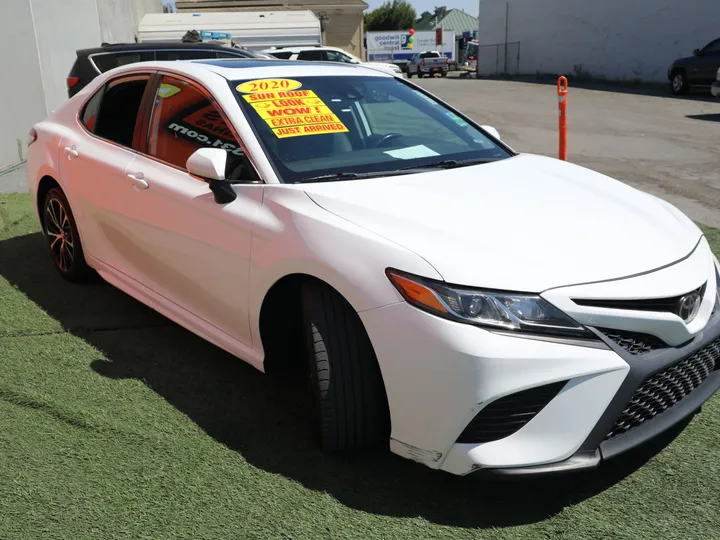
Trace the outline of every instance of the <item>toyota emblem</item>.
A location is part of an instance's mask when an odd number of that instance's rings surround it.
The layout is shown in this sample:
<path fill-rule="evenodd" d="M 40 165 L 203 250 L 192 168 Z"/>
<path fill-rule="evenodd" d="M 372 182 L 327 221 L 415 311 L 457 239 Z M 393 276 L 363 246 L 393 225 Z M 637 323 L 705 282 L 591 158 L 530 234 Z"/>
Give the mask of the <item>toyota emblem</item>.
<path fill-rule="evenodd" d="M 701 295 L 697 292 L 691 292 L 680 299 L 678 303 L 678 309 L 677 313 L 681 319 L 682 318 L 685 323 L 689 323 L 694 319 L 698 312 L 701 304 Z"/>

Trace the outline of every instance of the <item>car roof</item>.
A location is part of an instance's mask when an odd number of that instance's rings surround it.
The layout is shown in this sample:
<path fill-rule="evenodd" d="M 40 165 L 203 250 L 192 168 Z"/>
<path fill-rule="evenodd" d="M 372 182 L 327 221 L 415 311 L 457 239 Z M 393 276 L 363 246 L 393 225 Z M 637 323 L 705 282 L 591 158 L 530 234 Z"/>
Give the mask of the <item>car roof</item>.
<path fill-rule="evenodd" d="M 335 75 L 376 76 L 392 77 L 375 69 L 365 68 L 361 65 L 347 64 L 340 64 L 332 62 L 312 62 L 285 60 L 278 59 L 274 60 L 254 59 L 220 59 L 216 60 L 195 60 L 184 62 L 164 62 L 172 65 L 183 64 L 197 66 L 211 71 L 229 80 L 252 78 L 308 76 L 331 76 Z"/>
<path fill-rule="evenodd" d="M 182 74 L 199 79 L 215 75 L 231 81 L 235 80 L 261 78 L 284 78 L 312 76 L 357 76 L 390 77 L 393 76 L 375 69 L 367 68 L 360 64 L 341 64 L 330 62 L 309 62 L 274 59 L 242 58 L 235 59 L 218 59 L 167 61 L 152 61 L 135 63 L 116 68 L 107 73 L 118 75 L 135 71 L 145 71 L 154 69 Z"/>
<path fill-rule="evenodd" d="M 216 42 L 201 42 L 191 43 L 176 41 L 149 41 L 151 42 L 129 43 L 118 43 L 110 44 L 106 43 L 99 47 L 82 49 L 76 51 L 78 56 L 109 52 L 144 50 L 171 49 L 198 49 L 196 48 L 219 50 L 236 50 L 246 52 L 252 52 L 245 49 L 238 49 Z"/>

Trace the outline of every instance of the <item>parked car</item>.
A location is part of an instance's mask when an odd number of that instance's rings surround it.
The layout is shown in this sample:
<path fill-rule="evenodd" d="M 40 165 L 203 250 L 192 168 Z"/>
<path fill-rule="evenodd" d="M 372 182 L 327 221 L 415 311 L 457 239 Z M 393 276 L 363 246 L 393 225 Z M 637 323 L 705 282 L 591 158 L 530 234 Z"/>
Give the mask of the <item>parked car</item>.
<path fill-rule="evenodd" d="M 415 73 L 420 79 L 425 75 L 433 76 L 439 73 L 443 78 L 448 74 L 450 62 L 448 58 L 442 55 L 437 51 L 426 51 L 412 56 L 406 65 L 406 72 L 409 79 Z"/>
<path fill-rule="evenodd" d="M 267 49 L 261 51 L 280 59 L 306 61 L 315 61 L 334 62 L 350 64 L 361 64 L 369 68 L 389 73 L 390 75 L 402 76 L 403 73 L 401 68 L 395 64 L 375 62 L 365 62 L 340 48 L 335 47 L 313 46 L 305 47 L 283 47 Z"/>
<path fill-rule="evenodd" d="M 717 71 L 720 67 L 720 39 L 716 39 L 708 44 L 702 49 L 695 49 L 692 56 L 676 60 L 668 70 L 668 77 L 671 83 L 671 89 L 673 93 L 677 95 L 686 93 L 690 88 L 697 87 L 706 88 L 711 87 L 716 78 Z"/>
<path fill-rule="evenodd" d="M 712 83 L 711 90 L 711 94 L 715 97 L 720 97 L 720 69 L 719 67 L 717 73 L 716 77 L 716 81 Z"/>
<path fill-rule="evenodd" d="M 116 67 L 133 63 L 156 60 L 165 61 L 217 58 L 268 58 L 268 55 L 236 47 L 230 47 L 222 44 L 209 42 L 195 43 L 171 42 L 150 42 L 146 43 L 132 43 L 104 44 L 100 47 L 76 50 L 77 57 L 67 78 L 68 97 L 74 96 L 98 75 Z"/>
<path fill-rule="evenodd" d="M 264 371 L 306 366 L 316 434 L 326 450 L 352 450 L 382 444 L 402 456 L 457 475 L 483 471 L 517 475 L 591 468 L 648 440 L 695 413 L 720 386 L 719 266 L 701 229 L 671 204 L 599 173 L 564 161 L 514 151 L 496 134 L 412 83 L 363 66 L 307 62 L 215 59 L 122 66 L 101 75 L 31 131 L 27 165 L 29 189 L 51 260 L 63 278 L 80 282 L 96 270 L 105 280 L 209 341 Z"/>

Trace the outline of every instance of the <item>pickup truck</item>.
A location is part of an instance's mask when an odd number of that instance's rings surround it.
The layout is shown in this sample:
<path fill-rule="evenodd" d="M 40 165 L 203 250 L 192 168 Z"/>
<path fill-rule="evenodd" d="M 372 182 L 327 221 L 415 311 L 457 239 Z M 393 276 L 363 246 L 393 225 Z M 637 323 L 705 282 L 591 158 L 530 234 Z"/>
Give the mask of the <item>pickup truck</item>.
<path fill-rule="evenodd" d="M 414 55 L 408 62 L 406 66 L 407 72 L 407 77 L 410 78 L 416 73 L 419 79 L 426 75 L 432 76 L 438 72 L 444 78 L 449 70 L 449 59 L 440 54 L 438 51 L 426 51 Z"/>

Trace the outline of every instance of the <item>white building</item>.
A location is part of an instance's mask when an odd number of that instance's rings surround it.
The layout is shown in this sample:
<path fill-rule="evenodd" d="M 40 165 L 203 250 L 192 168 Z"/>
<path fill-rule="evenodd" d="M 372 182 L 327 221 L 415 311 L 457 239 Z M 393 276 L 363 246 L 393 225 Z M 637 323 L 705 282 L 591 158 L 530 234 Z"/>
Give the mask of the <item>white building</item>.
<path fill-rule="evenodd" d="M 27 135 L 32 124 L 44 118 L 67 99 L 66 78 L 76 57 L 75 50 L 99 46 L 103 42 L 134 42 L 139 20 L 147 12 L 162 12 L 162 0 L 0 0 L 0 20 L 3 24 L 0 34 L 0 68 L 2 75 L 0 90 L 0 170 L 24 159 Z"/>
<path fill-rule="evenodd" d="M 517 73 L 517 54 L 519 50 L 519 73 L 524 74 L 580 74 L 593 77 L 623 80 L 667 81 L 667 68 L 677 58 L 691 56 L 694 49 L 702 47 L 712 40 L 720 37 L 720 0 L 480 0 L 479 45 L 490 45 L 519 41 L 519 47 L 513 44 L 508 47 L 507 72 Z M 480 74 L 494 73 L 497 65 L 503 71 L 505 46 L 495 47 L 480 47 Z"/>

